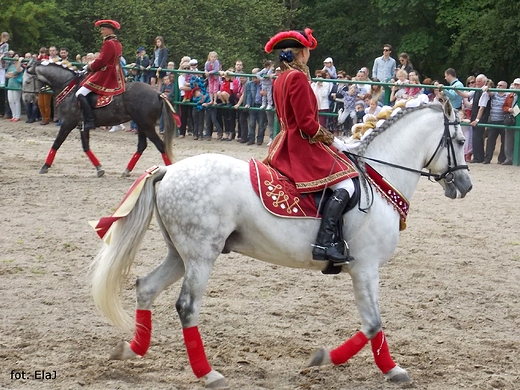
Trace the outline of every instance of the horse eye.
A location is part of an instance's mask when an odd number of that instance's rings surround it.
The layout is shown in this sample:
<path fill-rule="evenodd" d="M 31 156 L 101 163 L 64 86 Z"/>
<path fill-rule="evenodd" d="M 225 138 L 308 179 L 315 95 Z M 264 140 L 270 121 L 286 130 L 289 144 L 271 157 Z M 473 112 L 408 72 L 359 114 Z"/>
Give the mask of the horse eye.
<path fill-rule="evenodd" d="M 457 141 L 460 146 L 464 146 L 465 142 L 464 140 L 461 140 Z"/>

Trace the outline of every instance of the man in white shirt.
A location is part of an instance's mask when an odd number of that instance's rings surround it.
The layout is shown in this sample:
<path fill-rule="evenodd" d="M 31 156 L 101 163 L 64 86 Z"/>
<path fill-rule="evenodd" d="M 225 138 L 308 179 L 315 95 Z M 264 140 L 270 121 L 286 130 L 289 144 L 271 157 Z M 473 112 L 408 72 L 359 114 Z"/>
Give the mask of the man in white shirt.
<path fill-rule="evenodd" d="M 391 79 L 395 76 L 396 66 L 396 60 L 390 57 L 392 50 L 392 46 L 389 44 L 385 44 L 383 48 L 383 55 L 375 59 L 372 71 L 372 76 L 383 82 L 389 81 Z"/>

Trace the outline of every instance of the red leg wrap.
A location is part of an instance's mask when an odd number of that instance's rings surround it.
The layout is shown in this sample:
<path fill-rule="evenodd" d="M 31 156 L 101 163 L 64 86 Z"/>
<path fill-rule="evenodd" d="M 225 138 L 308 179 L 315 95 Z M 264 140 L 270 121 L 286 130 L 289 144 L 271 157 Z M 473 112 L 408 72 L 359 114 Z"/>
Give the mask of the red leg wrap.
<path fill-rule="evenodd" d="M 395 362 L 392 359 L 390 354 L 388 345 L 383 331 L 380 331 L 371 341 L 371 345 L 374 358 L 376 364 L 382 372 L 384 374 L 388 373 L 392 369 L 396 366 Z"/>
<path fill-rule="evenodd" d="M 137 163 L 141 156 L 141 154 L 137 152 L 135 152 L 128 164 L 127 167 L 128 171 L 132 171 Z"/>
<path fill-rule="evenodd" d="M 334 365 L 338 365 L 342 364 L 346 362 L 352 357 L 358 353 L 369 341 L 367 337 L 360 331 L 342 345 L 335 349 L 330 352 L 330 356 L 331 360 Z"/>
<path fill-rule="evenodd" d="M 152 324 L 152 314 L 150 310 L 144 310 L 136 309 L 135 329 L 135 333 L 134 338 L 130 344 L 130 348 L 131 348 L 133 352 L 141 356 L 145 355 L 149 347 L 151 338 Z"/>
<path fill-rule="evenodd" d="M 172 163 L 169 158 L 166 154 L 167 153 L 163 153 L 162 156 L 164 162 L 166 166 L 171 165 L 172 165 Z"/>
<path fill-rule="evenodd" d="M 45 163 L 47 165 L 50 167 L 52 164 L 54 159 L 57 152 L 57 150 L 51 148 L 47 156 Z"/>
<path fill-rule="evenodd" d="M 86 154 L 90 160 L 92 164 L 96 167 L 98 167 L 100 164 L 99 160 L 96 157 L 91 150 L 88 150 L 86 153 Z"/>
<path fill-rule="evenodd" d="M 200 378 L 208 374 L 212 370 L 208 362 L 206 357 L 202 340 L 197 326 L 189 328 L 183 328 L 183 334 L 187 352 L 191 367 L 193 371 L 197 378 Z"/>

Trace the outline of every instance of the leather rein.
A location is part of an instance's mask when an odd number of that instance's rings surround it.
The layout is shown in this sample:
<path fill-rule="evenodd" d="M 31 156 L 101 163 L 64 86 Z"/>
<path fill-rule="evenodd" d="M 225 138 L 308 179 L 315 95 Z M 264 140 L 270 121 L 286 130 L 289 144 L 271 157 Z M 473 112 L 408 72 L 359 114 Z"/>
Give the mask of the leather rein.
<path fill-rule="evenodd" d="M 454 178 L 453 172 L 464 169 L 469 170 L 468 164 L 458 165 L 453 144 L 453 140 L 450 134 L 449 126 L 453 125 L 455 126 L 460 125 L 460 120 L 450 121 L 444 114 L 444 133 L 436 149 L 428 161 L 425 165 L 426 168 L 431 164 L 443 146 L 447 148 L 447 153 L 448 167 L 446 171 L 439 174 L 435 174 L 430 171 L 428 172 L 407 167 L 381 160 L 367 157 L 348 152 L 344 152 L 346 155 L 362 159 L 376 162 L 399 169 L 419 174 L 430 179 L 434 179 L 435 181 L 446 180 L 447 183 L 452 183 Z"/>

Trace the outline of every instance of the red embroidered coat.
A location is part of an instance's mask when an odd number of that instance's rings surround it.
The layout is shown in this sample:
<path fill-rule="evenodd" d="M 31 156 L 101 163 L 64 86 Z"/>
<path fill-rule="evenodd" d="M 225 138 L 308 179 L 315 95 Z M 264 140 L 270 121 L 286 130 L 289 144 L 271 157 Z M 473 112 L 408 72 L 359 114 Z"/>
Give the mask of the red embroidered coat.
<path fill-rule="evenodd" d="M 317 100 L 306 76 L 302 71 L 290 70 L 282 73 L 277 79 L 273 87 L 273 96 L 277 114 L 280 124 L 280 132 L 270 146 L 267 159 L 267 163 L 278 170 L 294 182 L 297 190 L 301 193 L 315 192 L 349 178 L 357 177 L 358 174 L 352 163 L 331 146 L 328 146 L 321 142 L 310 143 L 311 139 L 319 130 Z"/>
<path fill-rule="evenodd" d="M 99 95 L 111 96 L 120 94 L 125 91 L 125 85 L 123 69 L 121 68 L 120 59 L 122 55 L 122 46 L 115 36 L 109 35 L 104 40 L 99 57 L 92 62 L 88 67 L 91 72 L 84 80 L 81 85 L 86 87 Z"/>

